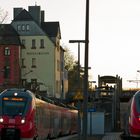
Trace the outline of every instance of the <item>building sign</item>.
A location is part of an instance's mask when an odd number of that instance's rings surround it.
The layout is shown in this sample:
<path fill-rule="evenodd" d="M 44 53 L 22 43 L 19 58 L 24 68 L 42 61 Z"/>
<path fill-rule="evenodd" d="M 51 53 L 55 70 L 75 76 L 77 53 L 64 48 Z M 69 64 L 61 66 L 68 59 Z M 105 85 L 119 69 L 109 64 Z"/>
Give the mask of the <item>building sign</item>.
<path fill-rule="evenodd" d="M 49 55 L 49 52 L 27 52 L 27 55 Z"/>

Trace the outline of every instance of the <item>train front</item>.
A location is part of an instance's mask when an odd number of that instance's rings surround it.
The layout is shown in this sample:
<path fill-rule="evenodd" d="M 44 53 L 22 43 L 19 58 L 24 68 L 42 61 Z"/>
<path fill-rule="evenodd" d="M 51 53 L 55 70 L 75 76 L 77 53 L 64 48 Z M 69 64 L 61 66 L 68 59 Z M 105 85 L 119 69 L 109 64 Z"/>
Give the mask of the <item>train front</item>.
<path fill-rule="evenodd" d="M 30 91 L 23 90 L 17 89 L 11 89 L 3 91 L 0 95 L 0 132 L 1 140 L 31 140 L 35 139 L 36 132 L 34 120 L 35 110 L 35 106 L 34 97 Z"/>
<path fill-rule="evenodd" d="M 129 112 L 130 112 L 129 121 L 129 131 L 131 132 L 129 132 L 132 137 L 139 137 L 140 139 L 140 91 L 136 92 L 132 99 L 131 106 L 130 110 L 131 109 Z"/>

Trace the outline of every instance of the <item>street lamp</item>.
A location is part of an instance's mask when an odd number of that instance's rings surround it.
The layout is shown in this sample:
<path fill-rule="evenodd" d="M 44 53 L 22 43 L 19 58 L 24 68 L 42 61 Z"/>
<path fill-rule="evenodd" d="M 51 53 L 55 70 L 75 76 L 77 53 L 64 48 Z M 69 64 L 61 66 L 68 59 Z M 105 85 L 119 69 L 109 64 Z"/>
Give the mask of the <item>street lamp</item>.
<path fill-rule="evenodd" d="M 87 140 L 87 111 L 88 107 L 87 109 L 88 97 L 88 52 L 89 48 L 88 50 L 89 46 L 88 47 L 89 43 L 89 0 L 86 0 L 86 14 L 85 29 L 85 58 L 84 65 L 85 63 L 84 68 L 85 66 L 84 74 L 84 94 L 83 98 L 84 96 L 83 107 L 83 126 L 82 124 L 83 131 L 83 135 L 82 139 L 85 140 Z"/>
<path fill-rule="evenodd" d="M 85 40 L 69 40 L 69 43 L 78 43 L 78 88 L 80 88 L 80 43 L 85 43 Z"/>
<path fill-rule="evenodd" d="M 80 43 L 85 43 L 85 40 L 69 40 L 69 43 L 78 43 L 78 91 L 80 88 Z M 79 140 L 80 140 L 81 126 L 81 117 L 80 117 L 81 103 L 79 99 L 78 102 L 78 128 L 79 126 L 78 131 Z"/>
<path fill-rule="evenodd" d="M 128 80 L 126 81 L 136 83 L 136 88 L 138 88 L 138 83 L 140 83 L 140 80 L 138 80 L 138 75 L 136 73 L 136 80 Z M 137 73 L 140 73 L 140 70 L 137 70 Z"/>

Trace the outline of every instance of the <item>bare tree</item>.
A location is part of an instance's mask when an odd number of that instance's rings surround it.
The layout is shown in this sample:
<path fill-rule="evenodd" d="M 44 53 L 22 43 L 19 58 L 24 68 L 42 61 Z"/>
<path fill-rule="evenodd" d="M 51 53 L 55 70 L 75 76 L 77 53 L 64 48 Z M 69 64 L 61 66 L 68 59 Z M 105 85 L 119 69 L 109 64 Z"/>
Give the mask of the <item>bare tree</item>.
<path fill-rule="evenodd" d="M 0 24 L 6 23 L 8 19 L 8 12 L 3 10 L 3 9 L 0 8 Z"/>
<path fill-rule="evenodd" d="M 68 47 L 65 47 L 65 53 L 64 57 L 65 65 L 65 69 L 69 71 L 72 69 L 73 69 L 74 64 L 75 66 L 75 61 L 74 57 L 70 51 Z"/>

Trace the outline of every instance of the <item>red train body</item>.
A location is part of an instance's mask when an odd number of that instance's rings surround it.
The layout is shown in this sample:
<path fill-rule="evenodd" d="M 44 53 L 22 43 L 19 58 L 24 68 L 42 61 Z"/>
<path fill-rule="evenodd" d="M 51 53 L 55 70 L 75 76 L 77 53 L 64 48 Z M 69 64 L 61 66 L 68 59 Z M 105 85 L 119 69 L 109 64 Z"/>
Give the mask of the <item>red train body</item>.
<path fill-rule="evenodd" d="M 124 119 L 125 123 L 125 134 L 131 138 L 133 139 L 134 138 L 140 138 L 140 91 L 136 92 L 135 94 L 130 101 L 128 107 L 128 112 L 126 114 Z"/>
<path fill-rule="evenodd" d="M 31 91 L 18 89 L 11 89 L 3 91 L 0 95 L 0 135 L 2 140 L 6 140 L 10 139 L 17 140 L 37 140 L 35 139 L 43 140 L 52 137 L 56 137 L 60 135 L 64 135 L 74 133 L 78 132 L 77 131 L 77 110 L 74 110 L 55 105 L 37 98 L 34 95 Z"/>

